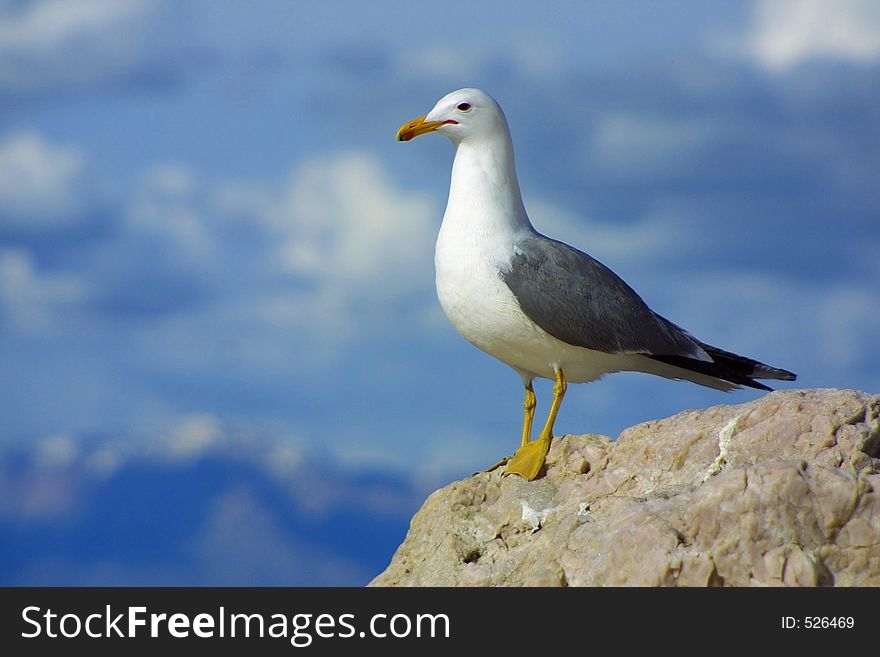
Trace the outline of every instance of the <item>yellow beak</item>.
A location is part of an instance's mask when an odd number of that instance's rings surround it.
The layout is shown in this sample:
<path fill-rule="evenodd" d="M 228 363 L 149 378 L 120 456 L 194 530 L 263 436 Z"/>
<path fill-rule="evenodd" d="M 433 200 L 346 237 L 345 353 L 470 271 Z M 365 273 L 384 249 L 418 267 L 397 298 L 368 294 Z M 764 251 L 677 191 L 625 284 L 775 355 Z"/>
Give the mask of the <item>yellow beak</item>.
<path fill-rule="evenodd" d="M 397 141 L 408 141 L 417 136 L 431 132 L 448 123 L 454 123 L 454 121 L 425 121 L 426 115 L 415 119 L 402 125 L 397 133 Z"/>

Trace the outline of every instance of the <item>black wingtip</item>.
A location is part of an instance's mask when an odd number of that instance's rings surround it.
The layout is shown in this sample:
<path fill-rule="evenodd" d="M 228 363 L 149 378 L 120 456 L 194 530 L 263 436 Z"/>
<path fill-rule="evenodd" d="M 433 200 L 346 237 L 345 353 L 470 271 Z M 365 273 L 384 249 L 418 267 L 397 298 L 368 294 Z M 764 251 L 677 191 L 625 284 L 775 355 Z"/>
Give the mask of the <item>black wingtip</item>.
<path fill-rule="evenodd" d="M 753 359 L 700 342 L 700 347 L 713 359 L 714 363 L 720 366 L 724 369 L 752 379 L 767 379 L 793 381 L 798 377 L 795 373 L 781 368 L 774 367 Z"/>
<path fill-rule="evenodd" d="M 679 355 L 651 355 L 650 358 L 679 368 L 725 381 L 736 386 L 743 386 L 766 391 L 773 391 L 771 387 L 759 382 L 758 379 L 765 379 L 794 381 L 798 377 L 795 373 L 779 368 L 775 368 L 755 360 L 705 344 L 700 343 L 701 348 L 714 360 L 706 361 Z"/>

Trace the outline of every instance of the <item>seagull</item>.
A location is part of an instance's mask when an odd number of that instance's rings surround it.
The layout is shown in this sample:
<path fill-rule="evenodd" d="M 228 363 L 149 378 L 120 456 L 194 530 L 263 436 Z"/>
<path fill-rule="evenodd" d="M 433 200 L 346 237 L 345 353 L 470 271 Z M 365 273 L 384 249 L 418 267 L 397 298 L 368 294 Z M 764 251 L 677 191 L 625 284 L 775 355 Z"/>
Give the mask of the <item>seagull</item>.
<path fill-rule="evenodd" d="M 796 380 L 795 374 L 702 342 L 682 328 L 651 310 L 638 294 L 613 271 L 583 251 L 539 233 L 531 223 L 523 203 L 515 169 L 514 151 L 508 124 L 500 105 L 481 89 L 467 88 L 452 92 L 439 100 L 428 114 L 401 125 L 396 139 L 403 142 L 434 131 L 448 137 L 455 147 L 448 201 L 435 248 L 436 287 L 440 304 L 450 322 L 467 341 L 516 370 L 525 386 L 524 417 L 520 447 L 497 465 L 531 482 L 541 472 L 552 438 L 554 424 L 568 384 L 594 381 L 611 372 L 638 371 L 727 391 L 745 386 L 763 390 L 772 390 L 755 379 Z M 535 377 L 553 380 L 553 398 L 546 421 L 537 439 L 530 439 L 537 400 L 532 386 Z"/>

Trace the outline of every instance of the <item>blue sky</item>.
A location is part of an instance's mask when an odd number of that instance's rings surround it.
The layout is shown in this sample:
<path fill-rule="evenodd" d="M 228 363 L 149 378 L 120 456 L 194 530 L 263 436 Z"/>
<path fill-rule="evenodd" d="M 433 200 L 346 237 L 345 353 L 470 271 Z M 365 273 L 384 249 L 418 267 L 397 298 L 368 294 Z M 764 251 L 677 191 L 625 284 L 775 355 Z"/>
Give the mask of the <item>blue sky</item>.
<path fill-rule="evenodd" d="M 464 342 L 442 317 L 433 288 L 433 245 L 446 197 L 452 149 L 440 136 L 399 145 L 393 138 L 400 123 L 428 111 L 448 90 L 481 86 L 502 102 L 511 124 L 526 205 L 538 230 L 576 244 L 617 271 L 659 312 L 708 342 L 798 372 L 798 386 L 880 390 L 880 196 L 880 8 L 872 1 L 756 0 L 750 3 L 549 2 L 511 12 L 508 3 L 293 2 L 0 0 L 0 451 L 59 455 L 66 467 L 109 474 L 158 450 L 207 457 L 251 435 L 260 454 L 282 449 L 328 468 L 345 488 L 362 472 L 384 473 L 421 492 L 493 462 L 517 446 L 522 386 L 514 372 Z M 635 423 L 688 409 L 751 400 L 758 392 L 723 393 L 637 374 L 622 374 L 569 390 L 556 431 L 612 435 Z M 539 414 L 546 410 L 549 385 L 538 385 Z"/>

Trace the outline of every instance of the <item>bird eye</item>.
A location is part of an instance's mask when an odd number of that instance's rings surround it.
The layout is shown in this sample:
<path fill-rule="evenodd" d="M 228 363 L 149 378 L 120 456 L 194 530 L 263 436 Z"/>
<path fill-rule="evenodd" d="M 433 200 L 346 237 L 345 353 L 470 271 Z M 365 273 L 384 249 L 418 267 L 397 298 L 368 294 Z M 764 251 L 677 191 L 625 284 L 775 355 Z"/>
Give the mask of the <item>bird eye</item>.
<path fill-rule="evenodd" d="M 468 111 L 472 108 L 471 104 L 470 104 L 466 102 L 462 102 L 457 105 L 457 109 L 463 112 L 467 112 Z"/>

